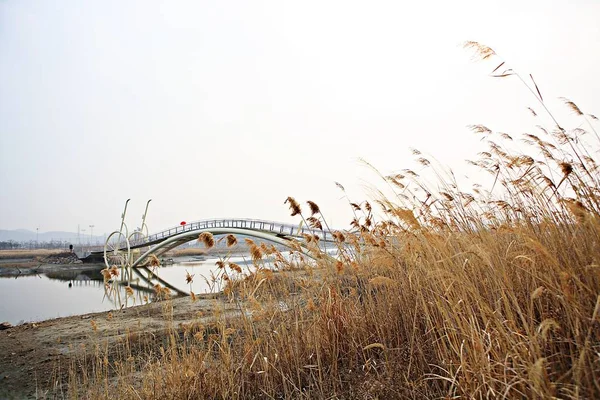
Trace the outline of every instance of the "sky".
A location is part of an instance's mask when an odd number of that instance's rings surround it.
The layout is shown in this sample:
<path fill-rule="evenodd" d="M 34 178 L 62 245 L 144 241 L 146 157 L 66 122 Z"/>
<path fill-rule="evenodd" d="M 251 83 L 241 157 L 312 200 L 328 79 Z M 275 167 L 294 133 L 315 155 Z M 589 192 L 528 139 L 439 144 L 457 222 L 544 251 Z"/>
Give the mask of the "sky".
<path fill-rule="evenodd" d="M 74 230 L 94 224 L 97 235 L 118 230 L 125 200 L 131 198 L 126 219 L 130 228 L 139 226 L 146 201 L 152 198 L 147 221 L 151 233 L 187 221 L 225 217 L 247 217 L 295 223 L 283 201 L 289 196 L 318 203 L 330 225 L 343 228 L 349 225 L 352 213 L 334 182 L 340 182 L 354 201 L 366 200 L 379 179 L 359 160 L 364 159 L 386 174 L 414 165 L 411 149 L 416 148 L 462 175 L 466 160 L 484 148 L 466 125 L 482 123 L 494 130 L 519 134 L 536 125 L 526 107 L 540 107 L 524 85 L 515 79 L 495 79 L 487 76 L 495 65 L 475 62 L 461 44 L 469 39 L 491 46 L 513 68 L 525 76 L 532 73 L 548 105 L 560 120 L 578 124 L 557 98 L 570 97 L 583 111 L 600 115 L 600 0 L 549 1 L 309 1 L 56 1 L 0 0 L 0 229 Z"/>

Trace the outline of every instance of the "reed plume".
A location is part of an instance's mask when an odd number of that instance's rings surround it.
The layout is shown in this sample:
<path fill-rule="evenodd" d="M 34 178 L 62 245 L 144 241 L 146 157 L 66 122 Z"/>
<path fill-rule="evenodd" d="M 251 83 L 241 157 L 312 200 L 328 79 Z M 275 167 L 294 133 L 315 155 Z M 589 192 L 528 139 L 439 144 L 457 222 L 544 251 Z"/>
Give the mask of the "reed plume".
<path fill-rule="evenodd" d="M 226 243 L 227 247 L 231 247 L 237 245 L 237 238 L 234 236 L 236 235 L 228 234 L 226 237 Z"/>
<path fill-rule="evenodd" d="M 316 214 L 320 213 L 320 210 L 318 206 L 315 202 L 309 200 L 307 203 L 309 206 L 311 212 L 311 216 L 313 216 Z"/>
<path fill-rule="evenodd" d="M 156 255 L 152 254 L 149 257 L 149 265 L 152 267 L 159 267 L 160 265 L 160 261 Z"/>
<path fill-rule="evenodd" d="M 334 231 L 332 234 L 332 235 L 336 241 L 340 243 L 344 243 L 345 241 L 345 237 L 343 233 L 339 231 Z"/>
<path fill-rule="evenodd" d="M 263 253 L 260 247 L 252 240 L 246 237 L 245 241 L 248 246 L 251 256 L 254 262 L 256 262 L 262 259 L 263 257 Z"/>
<path fill-rule="evenodd" d="M 198 238 L 198 242 L 200 242 L 204 244 L 207 249 L 213 248 L 215 243 L 214 236 L 209 232 L 202 232 L 199 236 Z"/>
<path fill-rule="evenodd" d="M 306 219 L 308 223 L 308 224 L 311 228 L 316 229 L 322 230 L 323 228 L 321 222 L 316 218 L 311 216 Z"/>
<path fill-rule="evenodd" d="M 193 279 L 195 275 L 191 275 L 186 269 L 186 283 L 189 284 L 193 283 Z"/>
<path fill-rule="evenodd" d="M 109 269 L 103 269 L 100 271 L 102 275 L 105 282 L 106 282 L 111 279 L 111 273 Z"/>
<path fill-rule="evenodd" d="M 233 262 L 229 262 L 228 264 L 230 269 L 240 274 L 242 273 L 242 268 L 237 264 Z"/>
<path fill-rule="evenodd" d="M 287 198 L 284 203 L 284 204 L 289 203 L 289 205 L 291 212 L 291 216 L 295 216 L 301 214 L 301 209 L 299 203 L 292 197 L 287 197 Z"/>

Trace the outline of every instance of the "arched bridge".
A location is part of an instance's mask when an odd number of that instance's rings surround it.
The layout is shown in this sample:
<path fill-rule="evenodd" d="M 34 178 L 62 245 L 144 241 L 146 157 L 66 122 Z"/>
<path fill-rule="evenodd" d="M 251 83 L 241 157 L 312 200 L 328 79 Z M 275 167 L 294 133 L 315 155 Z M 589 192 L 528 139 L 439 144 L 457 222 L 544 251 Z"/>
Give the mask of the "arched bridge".
<path fill-rule="evenodd" d="M 317 238 L 322 242 L 335 242 L 331 231 L 271 221 L 252 219 L 213 219 L 198 221 L 174 227 L 149 235 L 145 237 L 141 235 L 129 244 L 131 249 L 150 247 L 131 264 L 132 268 L 141 265 L 148 256 L 152 254 L 159 256 L 168 251 L 185 243 L 198 238 L 201 233 L 208 232 L 214 235 L 229 234 L 244 235 L 273 242 L 288 247 L 292 248 L 291 239 L 298 239 L 302 242 L 307 234 Z"/>

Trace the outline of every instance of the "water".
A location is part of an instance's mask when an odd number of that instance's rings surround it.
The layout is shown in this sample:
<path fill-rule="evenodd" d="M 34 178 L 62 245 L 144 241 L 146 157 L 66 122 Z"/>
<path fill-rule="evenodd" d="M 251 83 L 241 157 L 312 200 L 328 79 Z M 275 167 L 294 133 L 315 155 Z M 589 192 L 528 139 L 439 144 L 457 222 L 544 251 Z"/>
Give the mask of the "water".
<path fill-rule="evenodd" d="M 74 266 L 62 271 L 47 273 L 33 276 L 11 277 L 0 277 L 0 322 L 6 321 L 14 325 L 26 322 L 33 322 L 56 318 L 118 309 L 152 302 L 155 294 L 153 286 L 156 282 L 166 287 L 165 282 L 187 295 L 192 291 L 197 294 L 220 292 L 225 283 L 220 279 L 222 272 L 215 264 L 218 259 L 195 260 L 190 258 L 179 260 L 174 264 L 154 269 L 163 282 L 153 279 L 145 280 L 149 274 L 142 269 L 138 269 L 129 278 L 130 285 L 134 291 L 133 296 L 127 296 L 123 285 L 113 285 L 114 290 L 107 292 L 100 270 L 79 270 Z M 244 275 L 254 268 L 248 256 L 229 257 L 228 261 L 241 265 Z M 290 257 L 288 252 L 281 254 L 292 263 L 300 261 L 294 256 Z M 272 260 L 265 258 L 261 264 L 264 267 L 273 267 Z M 194 276 L 191 286 L 185 282 L 187 273 Z M 233 277 L 237 276 L 227 267 L 227 273 Z M 176 290 L 171 290 L 172 295 L 177 295 Z M 329 251 L 330 255 L 335 256 L 335 252 Z M 118 279 L 122 281 L 124 277 L 120 275 Z M 216 281 L 210 277 L 215 275 Z"/>
<path fill-rule="evenodd" d="M 32 276 L 0 278 L 0 322 L 7 321 L 14 325 L 25 322 L 35 322 L 60 317 L 112 310 L 151 302 L 154 296 L 153 283 L 146 282 L 138 275 L 132 274 L 131 285 L 134 290 L 134 296 L 128 297 L 123 286 L 113 285 L 119 291 L 106 292 L 102 274 L 97 270 L 78 271 L 74 269 Z M 186 272 L 194 276 L 191 288 L 196 294 L 221 291 L 222 285 L 221 280 L 210 284 L 211 273 L 217 275 L 221 272 L 215 265 L 216 258 L 200 261 L 179 262 L 170 266 L 161 267 L 155 270 L 159 277 L 185 293 L 190 293 L 190 285 L 186 283 Z M 240 264 L 245 269 L 245 257 L 236 257 L 229 260 Z M 146 276 L 145 271 L 139 271 L 142 276 Z M 203 276 L 210 282 L 208 284 Z"/>

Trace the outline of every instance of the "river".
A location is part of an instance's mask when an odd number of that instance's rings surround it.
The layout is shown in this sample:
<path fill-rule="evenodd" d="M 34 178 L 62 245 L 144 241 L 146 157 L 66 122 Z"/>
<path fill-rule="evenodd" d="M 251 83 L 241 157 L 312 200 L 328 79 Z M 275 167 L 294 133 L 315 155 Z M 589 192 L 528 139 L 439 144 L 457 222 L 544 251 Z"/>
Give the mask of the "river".
<path fill-rule="evenodd" d="M 0 322 L 7 321 L 13 325 L 93 312 L 99 312 L 142 304 L 153 301 L 154 295 L 153 283 L 146 282 L 141 278 L 147 274 L 143 270 L 129 278 L 134 295 L 127 296 L 124 285 L 113 285 L 113 290 L 106 290 L 102 275 L 99 270 L 78 270 L 75 265 L 67 269 L 43 274 L 0 278 Z M 186 293 L 192 291 L 197 294 L 204 293 L 217 292 L 222 289 L 222 281 L 219 277 L 222 272 L 215 264 L 218 259 L 211 258 L 204 260 L 179 260 L 170 266 L 163 266 L 154 270 L 160 278 L 176 288 Z M 240 265 L 247 271 L 249 266 L 248 259 L 244 257 L 236 257 L 229 260 Z M 186 282 L 187 274 L 194 277 L 191 285 Z M 216 279 L 210 277 L 215 275 Z"/>

